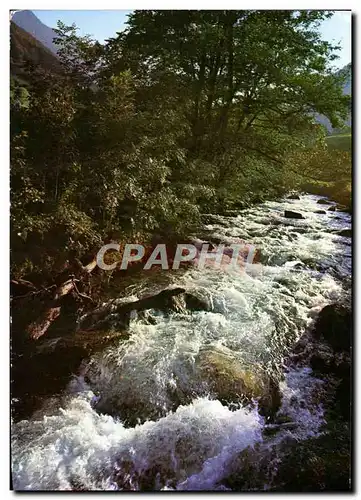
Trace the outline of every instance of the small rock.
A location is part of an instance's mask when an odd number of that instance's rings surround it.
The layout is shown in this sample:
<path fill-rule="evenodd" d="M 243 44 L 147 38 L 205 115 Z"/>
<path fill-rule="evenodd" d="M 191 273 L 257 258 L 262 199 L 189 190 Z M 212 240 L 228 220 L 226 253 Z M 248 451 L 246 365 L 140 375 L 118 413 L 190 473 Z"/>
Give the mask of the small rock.
<path fill-rule="evenodd" d="M 299 424 L 295 422 L 284 422 L 286 423 L 276 424 L 269 424 L 265 425 L 264 430 L 264 434 L 268 436 L 273 435 L 280 431 L 285 430 L 293 430 L 297 428 Z"/>
<path fill-rule="evenodd" d="M 326 214 L 326 211 L 324 210 L 317 210 L 313 213 L 320 214 Z"/>
<path fill-rule="evenodd" d="M 330 204 L 330 201 L 326 199 L 319 199 L 317 202 L 317 204 Z"/>
<path fill-rule="evenodd" d="M 332 206 L 328 208 L 328 212 L 329 211 L 335 212 L 336 211 L 336 207 L 334 206 Z"/>
<path fill-rule="evenodd" d="M 292 200 L 300 200 L 300 196 L 296 194 L 292 194 L 288 196 L 287 199 Z"/>
<path fill-rule="evenodd" d="M 305 219 L 305 217 L 301 214 L 300 213 L 287 210 L 285 210 L 284 217 L 286 218 L 301 219 Z"/>

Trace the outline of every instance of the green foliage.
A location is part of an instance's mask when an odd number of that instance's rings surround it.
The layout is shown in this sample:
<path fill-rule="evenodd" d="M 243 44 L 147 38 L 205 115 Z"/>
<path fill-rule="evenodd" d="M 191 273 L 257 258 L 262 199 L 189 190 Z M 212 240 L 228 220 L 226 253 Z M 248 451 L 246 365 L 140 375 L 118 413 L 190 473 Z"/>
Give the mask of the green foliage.
<path fill-rule="evenodd" d="M 113 239 L 147 240 L 155 233 L 170 237 L 185 234 L 190 226 L 198 221 L 200 212 L 243 205 L 282 194 L 296 183 L 290 167 L 292 160 L 306 171 L 305 157 L 322 130 L 313 124 L 312 112 L 327 115 L 335 126 L 347 113 L 350 98 L 343 96 L 339 83 L 343 75 L 334 76 L 329 67 L 336 48 L 321 40 L 318 28 L 320 21 L 332 14 L 323 11 L 150 11 L 134 11 L 130 17 L 127 30 L 102 45 L 88 37 L 78 37 L 76 27 L 59 23 L 57 32 L 62 75 L 37 71 L 30 72 L 28 90 L 11 84 L 11 163 L 13 270 L 17 276 L 29 271 L 54 273 L 70 259 L 94 253 L 102 241 Z"/>
<path fill-rule="evenodd" d="M 20 110 L 23 108 L 28 108 L 29 104 L 29 93 L 26 87 L 22 85 L 19 81 L 11 77 L 10 84 L 10 106 L 13 112 L 16 110 Z"/>
<path fill-rule="evenodd" d="M 289 158 L 288 170 L 292 173 L 295 188 L 300 188 L 308 192 L 319 195 L 326 196 L 347 207 L 351 207 L 352 203 L 351 194 L 352 162 L 351 153 L 346 147 L 343 151 L 341 148 L 331 147 L 329 142 L 330 136 L 321 139 L 306 149 L 293 152 Z"/>

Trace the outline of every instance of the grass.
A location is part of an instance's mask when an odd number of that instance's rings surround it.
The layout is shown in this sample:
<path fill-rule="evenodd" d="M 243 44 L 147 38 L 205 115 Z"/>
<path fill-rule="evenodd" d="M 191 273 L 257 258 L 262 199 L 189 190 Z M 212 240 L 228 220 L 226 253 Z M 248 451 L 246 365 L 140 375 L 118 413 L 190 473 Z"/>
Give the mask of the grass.
<path fill-rule="evenodd" d="M 351 133 L 347 133 L 349 134 L 345 134 L 331 135 L 325 138 L 328 146 L 330 150 L 334 150 L 336 149 L 352 153 L 352 144 Z"/>

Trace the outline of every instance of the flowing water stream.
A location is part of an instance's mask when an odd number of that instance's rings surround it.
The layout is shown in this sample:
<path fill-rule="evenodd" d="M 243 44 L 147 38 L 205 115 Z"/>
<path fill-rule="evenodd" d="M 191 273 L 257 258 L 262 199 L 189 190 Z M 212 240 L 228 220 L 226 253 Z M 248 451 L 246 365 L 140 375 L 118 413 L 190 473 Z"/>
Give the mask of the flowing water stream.
<path fill-rule="evenodd" d="M 304 194 L 301 199 L 267 202 L 231 217 L 215 216 L 206 218 L 205 232 L 228 244 L 243 239 L 258 249 L 258 262 L 245 271 L 192 268 L 173 278 L 175 284 L 206 298 L 212 304 L 211 311 L 163 314 L 154 312 L 151 324 L 135 316 L 130 325 L 130 337 L 94 356 L 73 379 L 62 397 L 51 398 L 44 403 L 44 409 L 32 417 L 12 425 L 12 475 L 15 489 L 76 490 L 158 489 L 163 490 L 208 490 L 227 489 L 223 482 L 242 451 L 249 447 L 268 447 L 290 436 L 299 440 L 322 433 L 323 407 L 314 398 L 314 390 L 322 386 L 322 381 L 314 377 L 310 368 L 284 367 L 283 359 L 323 306 L 342 298 L 351 286 L 351 239 L 337 235 L 337 230 L 351 228 L 350 216 L 346 213 L 328 211 L 324 215 L 315 212 L 326 207 L 317 203 L 318 197 Z M 268 373 L 280 380 L 282 400 L 278 414 L 286 415 L 295 425 L 269 438 L 264 435 L 267 418 L 260 415 L 256 405 L 222 404 L 197 369 L 197 358 L 200 353 L 211 349 L 228 354 L 253 370 Z M 284 210 L 300 211 L 306 219 L 285 219 Z"/>

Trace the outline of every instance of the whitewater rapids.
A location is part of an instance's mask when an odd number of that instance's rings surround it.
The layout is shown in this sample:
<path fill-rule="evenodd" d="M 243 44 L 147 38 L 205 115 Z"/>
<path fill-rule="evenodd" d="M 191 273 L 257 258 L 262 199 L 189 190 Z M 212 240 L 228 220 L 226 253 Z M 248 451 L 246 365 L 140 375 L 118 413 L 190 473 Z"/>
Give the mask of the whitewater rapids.
<path fill-rule="evenodd" d="M 318 435 L 324 422 L 322 406 L 314 403 L 312 389 L 323 384 L 307 369 L 290 368 L 284 372 L 283 359 L 323 306 L 341 298 L 350 287 L 351 267 L 351 240 L 337 235 L 337 230 L 351 228 L 350 215 L 340 212 L 314 213 L 325 206 L 317 204 L 318 196 L 304 195 L 300 199 L 268 202 L 230 217 L 217 216 L 214 223 L 205 226 L 205 232 L 227 243 L 243 240 L 259 249 L 259 262 L 245 272 L 211 269 L 192 269 L 178 277 L 174 283 L 209 298 L 213 310 L 195 312 L 191 315 L 153 313 L 154 325 L 135 317 L 130 324 L 130 338 L 95 355 L 73 379 L 62 396 L 48 399 L 32 419 L 12 424 L 12 476 L 14 488 L 20 490 L 226 490 L 222 482 L 240 453 L 249 447 L 266 445 L 263 431 L 267 423 L 254 406 L 222 406 L 196 372 L 195 359 L 202 349 L 212 347 L 231 350 L 234 356 L 249 366 L 280 375 L 282 399 L 281 414 L 289 416 L 295 424 L 295 430 L 287 430 L 271 439 L 278 440 L 285 434 L 301 439 Z M 284 209 L 302 212 L 304 220 L 284 219 Z"/>

